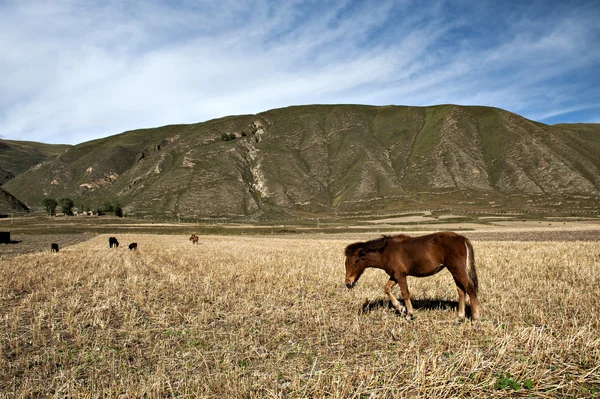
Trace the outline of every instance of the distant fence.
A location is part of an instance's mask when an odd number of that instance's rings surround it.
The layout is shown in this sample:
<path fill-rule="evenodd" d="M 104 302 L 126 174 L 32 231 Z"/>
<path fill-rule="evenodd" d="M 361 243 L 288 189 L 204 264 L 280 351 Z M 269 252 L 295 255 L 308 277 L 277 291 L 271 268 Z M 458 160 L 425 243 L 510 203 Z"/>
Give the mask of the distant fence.
<path fill-rule="evenodd" d="M 10 232 L 0 232 L 0 243 L 10 243 L 11 241 L 10 236 Z"/>

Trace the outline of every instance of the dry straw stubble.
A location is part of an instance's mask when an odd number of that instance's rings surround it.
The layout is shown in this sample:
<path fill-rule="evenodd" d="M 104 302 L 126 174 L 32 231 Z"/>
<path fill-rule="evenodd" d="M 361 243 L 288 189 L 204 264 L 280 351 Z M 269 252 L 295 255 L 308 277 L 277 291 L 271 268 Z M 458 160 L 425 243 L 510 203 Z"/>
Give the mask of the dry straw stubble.
<path fill-rule="evenodd" d="M 9 397 L 112 397 L 123 395 L 134 397 L 336 397 L 340 398 L 427 397 L 510 397 L 518 391 L 540 397 L 593 396 L 600 388 L 599 263 L 597 243 L 566 243 L 474 242 L 481 292 L 482 322 L 456 323 L 456 289 L 448 272 L 424 279 L 409 278 L 409 286 L 416 304 L 416 320 L 406 323 L 389 305 L 382 288 L 388 277 L 381 271 L 369 269 L 351 292 L 344 287 L 343 247 L 354 240 L 313 236 L 283 238 L 257 237 L 201 237 L 199 245 L 191 245 L 187 236 L 121 235 L 119 242 L 138 242 L 139 250 L 107 249 L 107 235 L 63 249 L 56 255 L 48 251 L 0 261 L 0 392 Z"/>

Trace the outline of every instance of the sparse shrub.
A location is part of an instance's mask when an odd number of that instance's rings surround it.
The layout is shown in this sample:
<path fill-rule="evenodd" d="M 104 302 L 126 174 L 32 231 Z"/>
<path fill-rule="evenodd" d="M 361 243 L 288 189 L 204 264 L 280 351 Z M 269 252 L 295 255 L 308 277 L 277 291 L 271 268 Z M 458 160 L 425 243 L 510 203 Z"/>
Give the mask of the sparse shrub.
<path fill-rule="evenodd" d="M 224 141 L 229 141 L 230 139 L 229 135 L 227 133 L 223 133 L 221 136 L 221 140 Z"/>
<path fill-rule="evenodd" d="M 115 216 L 119 217 L 123 217 L 123 211 L 119 204 L 117 203 L 114 208 L 114 212 Z"/>
<path fill-rule="evenodd" d="M 516 381 L 512 379 L 510 374 L 506 372 L 506 374 L 507 375 L 501 374 L 496 382 L 494 387 L 499 390 L 501 390 L 509 387 L 513 389 L 514 390 L 520 390 L 521 386 Z"/>
<path fill-rule="evenodd" d="M 231 140 L 235 140 L 237 136 L 236 135 L 235 133 L 230 133 L 229 135 L 229 139 Z"/>
<path fill-rule="evenodd" d="M 508 373 L 504 374 L 500 374 L 500 375 L 494 386 L 496 389 L 501 390 L 507 388 L 509 388 L 515 391 L 519 391 L 521 388 L 528 389 L 532 389 L 534 384 L 531 379 L 527 379 L 521 384 Z"/>

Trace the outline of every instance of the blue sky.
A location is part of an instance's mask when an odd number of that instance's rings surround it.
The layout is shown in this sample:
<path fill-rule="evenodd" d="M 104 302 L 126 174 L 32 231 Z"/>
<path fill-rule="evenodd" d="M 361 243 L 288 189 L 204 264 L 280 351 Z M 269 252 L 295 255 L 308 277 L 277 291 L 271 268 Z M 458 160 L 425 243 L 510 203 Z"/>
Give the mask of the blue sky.
<path fill-rule="evenodd" d="M 544 123 L 600 122 L 600 1 L 592 1 L 340 1 L 72 1 L 52 1 L 0 0 L 0 136 L 11 139 L 74 144 L 132 129 L 180 123 L 193 123 L 229 115 L 254 113 L 291 105 L 331 103 L 421 106 L 448 103 L 499 107 Z"/>

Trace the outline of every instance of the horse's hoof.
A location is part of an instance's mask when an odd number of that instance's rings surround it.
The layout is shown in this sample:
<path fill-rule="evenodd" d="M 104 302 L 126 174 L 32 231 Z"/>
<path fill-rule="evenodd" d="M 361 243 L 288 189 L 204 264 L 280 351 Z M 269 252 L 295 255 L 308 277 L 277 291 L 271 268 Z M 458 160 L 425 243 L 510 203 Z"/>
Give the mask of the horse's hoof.
<path fill-rule="evenodd" d="M 415 318 L 413 314 L 407 314 L 405 317 L 405 318 L 407 321 L 411 321 L 415 319 L 413 318 Z"/>

